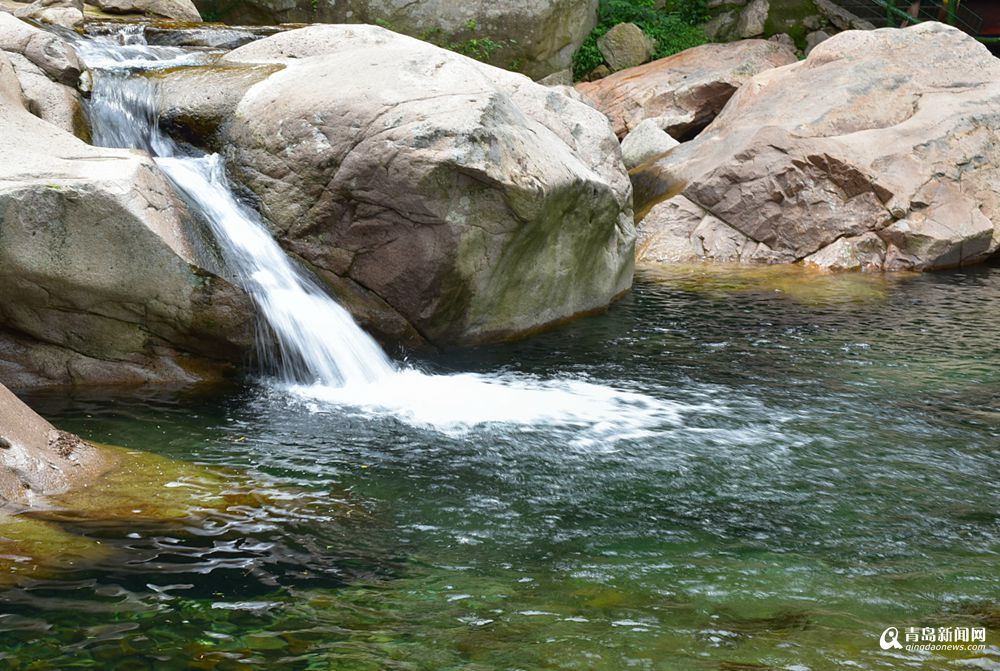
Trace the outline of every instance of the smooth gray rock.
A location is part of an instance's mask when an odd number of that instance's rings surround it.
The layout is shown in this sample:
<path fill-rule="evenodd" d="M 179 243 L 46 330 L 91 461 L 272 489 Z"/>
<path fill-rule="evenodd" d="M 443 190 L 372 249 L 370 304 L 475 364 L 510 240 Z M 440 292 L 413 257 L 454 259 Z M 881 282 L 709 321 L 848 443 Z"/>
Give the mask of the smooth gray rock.
<path fill-rule="evenodd" d="M 559 86 L 572 87 L 573 83 L 573 77 L 572 70 L 566 69 L 551 74 L 539 80 L 538 83 L 545 86 Z"/>
<path fill-rule="evenodd" d="M 858 16 L 831 0 L 812 0 L 825 18 L 839 30 L 874 30 L 875 26 L 871 23 L 858 17 Z"/>
<path fill-rule="evenodd" d="M 152 71 L 148 75 L 158 86 L 159 120 L 162 128 L 176 136 L 180 136 L 193 144 L 218 150 L 222 147 L 223 139 L 220 134 L 221 126 L 232 117 L 239 102 L 250 88 L 285 66 L 278 64 L 265 64 L 261 65 L 234 63 L 206 65 L 166 71 Z"/>
<path fill-rule="evenodd" d="M 735 29 L 740 16 L 734 11 L 725 11 L 716 15 L 706 23 L 703 29 L 707 38 L 711 42 L 721 42 L 725 41 L 731 36 Z"/>
<path fill-rule="evenodd" d="M 631 169 L 652 159 L 677 146 L 679 142 L 662 129 L 656 118 L 644 120 L 622 140 L 622 150 L 623 160 L 626 168 Z"/>
<path fill-rule="evenodd" d="M 793 52 L 797 51 L 797 46 L 791 36 L 785 33 L 780 33 L 769 38 L 767 40 L 781 45 Z"/>
<path fill-rule="evenodd" d="M 808 56 L 814 48 L 831 37 L 831 35 L 823 31 L 815 31 L 810 33 L 806 37 L 806 42 L 805 55 Z"/>
<path fill-rule="evenodd" d="M 752 0 L 740 13 L 734 29 L 735 36 L 741 38 L 753 38 L 763 35 L 765 30 L 765 26 L 770 8 L 769 0 Z"/>

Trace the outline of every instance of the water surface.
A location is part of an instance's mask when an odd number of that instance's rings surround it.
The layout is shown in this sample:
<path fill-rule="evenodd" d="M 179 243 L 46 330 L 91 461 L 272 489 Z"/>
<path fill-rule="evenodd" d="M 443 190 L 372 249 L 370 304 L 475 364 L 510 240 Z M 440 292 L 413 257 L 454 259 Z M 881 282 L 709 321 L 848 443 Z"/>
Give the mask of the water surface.
<path fill-rule="evenodd" d="M 188 390 L 104 390 L 34 394 L 28 399 L 44 416 L 88 438 L 249 474 L 264 496 L 171 522 L 113 515 L 50 522 L 73 536 L 101 542 L 103 555 L 39 577 L 24 576 L 0 594 L 0 663 L 15 669 L 544 669 L 995 669 L 1000 662 L 1000 347 L 995 323 L 1000 310 L 1000 269 L 982 268 L 923 276 L 810 275 L 791 269 L 726 270 L 686 267 L 641 273 L 636 289 L 608 313 L 520 343 L 410 360 L 430 373 L 473 373 L 591 385 L 656 402 L 637 422 L 634 404 L 615 417 L 438 424 L 364 405 L 348 406 L 251 382 L 237 387 Z M 881 652 L 877 637 L 886 626 L 986 626 L 989 630 L 987 653 L 922 655 Z M 432 399 L 446 407 L 463 403 L 455 396 Z"/>

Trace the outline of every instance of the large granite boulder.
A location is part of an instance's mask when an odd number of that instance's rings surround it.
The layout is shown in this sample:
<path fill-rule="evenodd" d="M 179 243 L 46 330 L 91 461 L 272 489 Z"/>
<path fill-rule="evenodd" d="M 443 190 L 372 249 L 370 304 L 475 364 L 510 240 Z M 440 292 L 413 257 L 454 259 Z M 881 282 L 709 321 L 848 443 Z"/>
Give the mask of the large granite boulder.
<path fill-rule="evenodd" d="M 239 361 L 253 337 L 253 310 L 247 296 L 209 271 L 215 267 L 209 248 L 199 246 L 191 216 L 150 159 L 134 151 L 95 148 L 30 113 L 24 107 L 20 86 L 9 60 L 0 52 L 0 217 L 0 383 L 14 386 L 100 382 L 193 381 L 209 369 L 206 364 Z"/>
<path fill-rule="evenodd" d="M 284 65 L 247 90 L 220 131 L 231 174 L 255 195 L 281 243 L 324 278 L 366 327 L 390 339 L 446 345 L 469 344 L 518 336 L 604 307 L 630 287 L 633 265 L 631 190 L 617 141 L 604 117 L 588 106 L 530 80 L 374 26 L 312 26 L 255 42 L 229 53 L 222 62 Z M 183 101 L 165 100 L 165 108 L 183 107 Z"/>
<path fill-rule="evenodd" d="M 970 36 L 943 24 L 927 23 L 909 28 L 843 32 L 816 46 L 805 61 L 759 74 L 739 90 L 709 128 L 635 174 L 637 209 L 648 213 L 640 224 L 642 260 L 662 261 L 696 258 L 782 262 L 802 260 L 831 268 L 936 269 L 978 262 L 992 255 L 1000 243 L 1000 116 L 1000 62 Z"/>
<path fill-rule="evenodd" d="M 621 138 L 646 119 L 657 118 L 660 127 L 678 140 L 684 140 L 697 133 L 711 122 L 738 88 L 758 73 L 797 61 L 795 53 L 783 45 L 763 40 L 746 40 L 727 44 L 707 44 L 683 51 L 675 55 L 622 71 L 596 81 L 577 84 L 577 89 L 587 100 L 611 119 L 616 134 Z"/>
<path fill-rule="evenodd" d="M 536 79 L 571 67 L 573 56 L 597 22 L 598 0 L 527 0 L 511 1 L 471 0 L 462 3 L 451 0 L 289 0 L 246 0 L 239 2 L 224 0 L 196 0 L 196 4 L 204 16 L 234 25 L 319 22 L 326 23 L 360 23 L 382 25 L 396 31 L 445 46 L 451 46 L 501 67 L 522 72 Z"/>
<path fill-rule="evenodd" d="M 5 52 L 13 68 L 21 87 L 23 101 L 28 111 L 40 118 L 84 140 L 89 140 L 90 136 L 89 122 L 83 109 L 82 99 L 79 90 L 53 80 L 39 67 L 20 54 Z"/>
<path fill-rule="evenodd" d="M 101 452 L 76 436 L 57 429 L 33 411 L 0 383 L 0 514 L 6 510 L 12 512 L 42 503 L 44 497 L 61 494 L 75 486 L 83 486 L 110 467 L 109 459 Z"/>
<path fill-rule="evenodd" d="M 169 19 L 187 22 L 201 22 L 202 18 L 194 3 L 190 0 L 88 0 L 88 4 L 93 4 L 108 14 L 131 15 L 139 15 Z"/>

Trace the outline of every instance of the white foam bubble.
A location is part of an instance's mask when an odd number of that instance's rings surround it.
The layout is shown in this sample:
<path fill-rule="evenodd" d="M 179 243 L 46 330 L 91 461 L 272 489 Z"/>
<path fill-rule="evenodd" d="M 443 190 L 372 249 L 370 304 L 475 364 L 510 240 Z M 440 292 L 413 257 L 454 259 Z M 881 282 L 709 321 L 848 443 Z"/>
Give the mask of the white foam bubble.
<path fill-rule="evenodd" d="M 325 385 L 288 385 L 283 389 L 299 398 L 314 402 L 310 406 L 313 411 L 351 410 L 371 415 L 390 415 L 410 424 L 447 433 L 461 433 L 480 426 L 492 424 L 517 425 L 525 428 L 558 426 L 583 429 L 594 435 L 636 437 L 661 426 L 679 424 L 683 405 L 643 394 L 577 379 L 556 379 L 544 380 L 524 375 L 487 375 L 468 373 L 449 375 L 429 375 L 413 369 L 403 369 L 377 382 L 336 387 Z"/>

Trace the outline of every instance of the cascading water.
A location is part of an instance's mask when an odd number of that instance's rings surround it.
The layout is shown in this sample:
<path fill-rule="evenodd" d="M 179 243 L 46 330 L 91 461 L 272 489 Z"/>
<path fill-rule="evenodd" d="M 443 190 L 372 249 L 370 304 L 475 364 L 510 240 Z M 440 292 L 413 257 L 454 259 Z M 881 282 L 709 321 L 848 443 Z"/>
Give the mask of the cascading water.
<path fill-rule="evenodd" d="M 253 210 L 237 201 L 228 183 L 221 158 L 216 154 L 195 157 L 187 156 L 158 128 L 155 85 L 136 71 L 203 63 L 207 54 L 175 48 L 147 46 L 139 27 L 126 27 L 121 33 L 79 41 L 77 51 L 96 75 L 89 109 L 96 145 L 144 149 L 212 228 L 230 272 L 252 297 L 275 337 L 279 351 L 277 372 L 282 389 L 309 400 L 319 412 L 331 405 L 394 415 L 410 423 L 447 430 L 494 422 L 529 424 L 557 423 L 597 429 L 603 437 L 624 437 L 658 424 L 677 422 L 678 408 L 638 393 L 618 390 L 578 380 L 540 380 L 515 376 L 433 375 L 395 366 L 380 348 L 316 282 L 289 260 Z"/>

